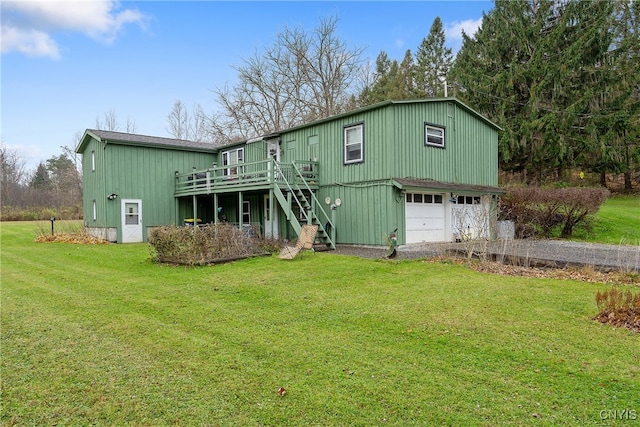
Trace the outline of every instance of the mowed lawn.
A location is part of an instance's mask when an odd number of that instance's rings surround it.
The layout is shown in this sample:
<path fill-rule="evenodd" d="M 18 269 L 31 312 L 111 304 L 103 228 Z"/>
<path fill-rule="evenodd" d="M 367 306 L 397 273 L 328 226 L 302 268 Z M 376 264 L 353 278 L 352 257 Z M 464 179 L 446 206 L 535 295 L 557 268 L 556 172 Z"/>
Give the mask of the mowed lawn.
<path fill-rule="evenodd" d="M 34 243 L 35 223 L 1 223 L 1 324 L 2 424 L 7 425 L 315 425 L 319 426 L 426 425 L 623 425 L 640 416 L 640 336 L 594 322 L 596 292 L 609 286 L 570 281 L 488 275 L 446 262 L 368 260 L 328 253 L 307 253 L 291 262 L 262 257 L 217 266 L 186 268 L 151 263 L 148 245 L 77 245 L 61 243 Z M 281 386 L 287 390 L 282 397 L 277 392 Z"/>
<path fill-rule="evenodd" d="M 576 239 L 599 243 L 631 245 L 640 245 L 640 195 L 631 195 L 621 196 L 619 195 L 608 199 L 600 208 L 591 222 L 588 230 L 583 227 L 577 227 L 575 234 Z"/>

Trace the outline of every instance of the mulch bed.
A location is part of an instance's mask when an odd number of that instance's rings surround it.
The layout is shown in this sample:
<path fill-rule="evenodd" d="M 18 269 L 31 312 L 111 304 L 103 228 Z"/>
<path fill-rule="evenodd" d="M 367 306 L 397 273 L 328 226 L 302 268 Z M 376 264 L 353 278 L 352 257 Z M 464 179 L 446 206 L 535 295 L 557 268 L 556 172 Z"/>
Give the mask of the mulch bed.
<path fill-rule="evenodd" d="M 59 233 L 52 235 L 45 235 L 43 234 L 36 237 L 35 241 L 41 243 L 60 243 L 83 244 L 109 244 L 109 242 L 103 239 L 96 238 L 85 233 Z"/>

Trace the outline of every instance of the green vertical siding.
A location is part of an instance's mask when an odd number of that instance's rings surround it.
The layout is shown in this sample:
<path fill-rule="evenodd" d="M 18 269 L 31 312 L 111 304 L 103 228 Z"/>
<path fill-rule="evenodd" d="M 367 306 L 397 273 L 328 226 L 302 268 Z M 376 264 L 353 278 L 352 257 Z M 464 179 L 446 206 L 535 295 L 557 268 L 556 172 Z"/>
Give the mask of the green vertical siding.
<path fill-rule="evenodd" d="M 108 144 L 105 153 L 107 158 L 106 167 L 107 192 L 113 192 L 119 195 L 119 199 L 142 199 L 143 223 L 145 227 L 179 223 L 181 219 L 176 217 L 175 206 L 173 194 L 175 187 L 175 171 L 188 171 L 194 168 L 198 170 L 206 169 L 212 165 L 214 158 L 212 154 L 165 149 Z M 119 203 L 113 203 L 117 206 L 116 210 L 119 215 L 120 210 Z M 119 216 L 116 222 L 119 226 Z"/>
<path fill-rule="evenodd" d="M 105 168 L 104 147 L 102 143 L 92 138 L 82 156 L 83 174 L 83 213 L 85 226 L 90 227 L 103 228 L 108 226 L 107 207 L 108 202 L 107 197 L 110 193 L 106 193 L 105 182 Z M 96 221 L 93 220 L 93 200 L 96 200 Z M 92 152 L 95 152 L 95 170 L 92 171 Z"/>
<path fill-rule="evenodd" d="M 385 245 L 384 236 L 397 227 L 399 242 L 406 241 L 404 201 L 401 192 L 391 185 L 390 178 L 415 178 L 462 184 L 497 186 L 498 155 L 497 150 L 497 129 L 452 99 L 435 102 L 395 103 L 350 114 L 283 132 L 284 162 L 309 159 L 318 156 L 321 187 L 318 198 L 323 201 L 325 197 L 341 198 L 344 204 L 335 212 L 338 243 Z M 364 123 L 364 162 L 345 165 L 343 161 L 343 127 L 356 123 Z M 425 146 L 424 123 L 445 127 L 445 148 Z"/>
<path fill-rule="evenodd" d="M 176 218 L 175 200 L 173 195 L 175 186 L 175 171 L 188 171 L 194 168 L 201 170 L 211 166 L 215 158 L 213 154 L 167 149 L 115 144 L 111 143 L 105 144 L 92 139 L 83 152 L 83 179 L 84 191 L 83 206 L 86 225 L 90 227 L 117 227 L 120 241 L 121 199 L 142 199 L 143 224 L 144 228 L 143 236 L 146 240 L 146 229 L 155 226 L 180 223 L 183 218 Z M 97 205 L 97 221 L 92 221 L 92 203 L 95 198 Z M 96 152 L 96 171 L 91 171 L 91 151 Z M 112 193 L 118 194 L 118 199 L 108 201 L 107 196 Z"/>
<path fill-rule="evenodd" d="M 438 102 L 392 104 L 308 126 L 282 133 L 282 139 L 285 144 L 285 156 L 282 161 L 308 160 L 317 154 L 321 170 L 321 185 L 364 182 L 397 177 L 406 177 L 437 180 L 445 182 L 497 186 L 497 131 L 482 120 L 454 102 L 444 101 Z M 346 165 L 343 161 L 343 130 L 345 126 L 360 122 L 364 124 L 364 162 Z M 424 122 L 445 127 L 445 148 L 425 146 L 424 141 Z M 318 141 L 313 145 L 308 144 L 308 140 Z"/>
<path fill-rule="evenodd" d="M 323 188 L 320 192 L 319 199 L 323 202 L 326 197 L 330 197 L 332 201 L 339 197 L 343 204 L 335 210 L 336 237 L 338 242 L 345 243 L 375 245 L 385 245 L 385 240 L 384 236 L 397 227 L 400 231 L 404 232 L 404 212 L 402 195 L 388 182 L 379 182 L 365 185 L 336 185 Z M 330 208 L 324 204 L 326 210 L 330 215 Z"/>

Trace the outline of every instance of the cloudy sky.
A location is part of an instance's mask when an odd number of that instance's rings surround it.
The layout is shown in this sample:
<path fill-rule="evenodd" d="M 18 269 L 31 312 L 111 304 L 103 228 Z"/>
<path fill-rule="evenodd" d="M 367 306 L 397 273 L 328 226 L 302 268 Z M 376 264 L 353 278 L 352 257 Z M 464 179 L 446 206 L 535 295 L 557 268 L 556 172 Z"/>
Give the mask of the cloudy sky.
<path fill-rule="evenodd" d="M 322 17 L 338 16 L 338 33 L 350 46 L 366 47 L 365 56 L 373 62 L 382 49 L 393 59 L 401 60 L 407 48 L 414 52 L 428 32 L 435 17 L 439 15 L 445 26 L 448 45 L 456 50 L 460 47 L 461 30 L 471 35 L 480 24 L 483 13 L 493 8 L 489 1 L 331 2 L 309 2 L 131 1 L 95 0 L 73 1 L 3 1 L 1 5 L 1 136 L 3 145 L 18 152 L 30 168 L 51 157 L 62 153 L 61 146 L 76 146 L 75 134 L 96 126 L 96 119 L 103 121 L 105 113 L 114 111 L 123 128 L 127 121 L 135 123 L 137 133 L 167 137 L 167 116 L 176 100 L 181 100 L 189 109 L 198 102 L 208 113 L 216 109 L 212 90 L 235 82 L 235 72 L 232 67 L 262 48 L 273 44 L 274 36 L 286 27 L 314 28 Z"/>

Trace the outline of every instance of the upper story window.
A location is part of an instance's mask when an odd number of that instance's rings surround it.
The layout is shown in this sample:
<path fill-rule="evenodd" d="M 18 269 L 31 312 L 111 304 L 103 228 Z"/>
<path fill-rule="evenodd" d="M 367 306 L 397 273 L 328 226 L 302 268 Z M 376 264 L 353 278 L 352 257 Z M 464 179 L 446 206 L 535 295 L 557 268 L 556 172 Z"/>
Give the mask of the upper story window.
<path fill-rule="evenodd" d="M 425 146 L 432 146 L 441 148 L 445 148 L 445 128 L 426 123 L 425 124 Z"/>
<path fill-rule="evenodd" d="M 237 165 L 244 163 L 244 148 L 238 148 L 236 149 L 222 152 L 222 164 L 224 167 L 223 173 L 225 176 L 234 175 L 244 172 L 242 166 Z"/>
<path fill-rule="evenodd" d="M 344 163 L 347 164 L 362 162 L 364 158 L 363 156 L 364 146 L 364 127 L 363 123 L 353 125 L 345 126 L 343 132 L 344 158 Z"/>
<path fill-rule="evenodd" d="M 95 171 L 96 167 L 95 158 L 95 151 L 91 151 L 91 170 L 92 172 Z"/>

